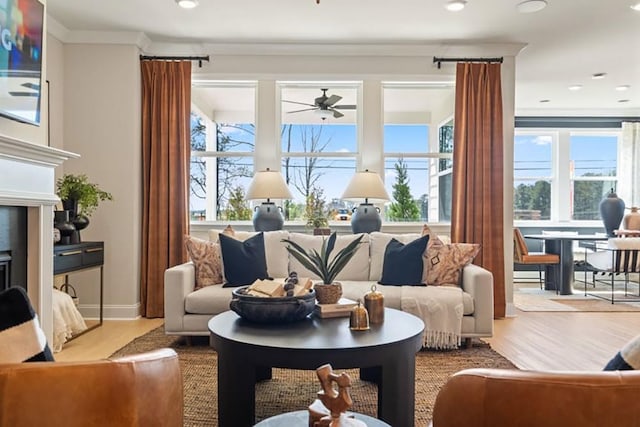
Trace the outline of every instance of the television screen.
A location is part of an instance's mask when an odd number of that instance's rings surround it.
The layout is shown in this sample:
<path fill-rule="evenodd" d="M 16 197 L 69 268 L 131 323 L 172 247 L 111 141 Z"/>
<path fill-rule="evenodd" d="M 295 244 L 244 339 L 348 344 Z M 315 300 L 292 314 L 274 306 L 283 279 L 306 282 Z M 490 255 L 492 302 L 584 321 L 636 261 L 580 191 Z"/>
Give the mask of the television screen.
<path fill-rule="evenodd" d="M 40 121 L 41 79 L 43 22 L 43 16 L 44 6 L 37 0 L 0 0 L 0 115 L 23 122 L 38 125 Z"/>

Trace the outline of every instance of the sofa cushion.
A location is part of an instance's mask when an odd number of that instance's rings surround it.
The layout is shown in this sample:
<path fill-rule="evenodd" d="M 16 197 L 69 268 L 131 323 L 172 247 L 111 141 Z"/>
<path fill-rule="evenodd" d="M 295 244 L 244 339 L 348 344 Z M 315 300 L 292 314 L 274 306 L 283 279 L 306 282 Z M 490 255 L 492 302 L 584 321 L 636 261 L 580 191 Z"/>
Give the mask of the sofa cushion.
<path fill-rule="evenodd" d="M 428 284 L 438 286 L 460 286 L 460 272 L 463 267 L 471 263 L 480 250 L 480 244 L 464 243 L 453 243 L 451 244 L 444 244 L 433 257 L 428 260 L 429 264 L 427 267 Z"/>
<path fill-rule="evenodd" d="M 372 281 L 377 282 L 381 280 L 384 261 L 384 254 L 387 246 L 393 237 L 399 242 L 406 244 L 421 237 L 421 235 L 417 233 L 393 234 L 378 232 L 372 232 L 369 236 L 369 245 L 370 265 L 368 281 Z"/>
<path fill-rule="evenodd" d="M 203 287 L 223 283 L 222 268 L 222 263 L 220 247 L 219 243 L 215 243 L 186 235 L 184 239 L 186 249 L 190 258 L 194 265 L 195 271 L 195 290 L 199 289 Z"/>
<path fill-rule="evenodd" d="M 336 281 L 351 280 L 368 280 L 369 270 L 369 236 L 363 233 L 363 237 L 359 246 L 354 255 L 341 272 L 336 277 Z M 321 248 L 323 240 L 329 238 L 326 236 L 316 236 L 299 233 L 289 233 L 289 239 L 306 250 L 314 249 L 319 252 Z M 304 267 L 299 261 L 290 256 L 289 261 L 290 271 L 296 271 L 299 277 L 309 277 L 313 279 L 319 279 L 319 277 Z M 332 253 L 332 257 L 351 243 L 355 239 L 360 235 L 347 235 L 337 236 L 335 246 Z M 285 249 L 286 252 L 286 245 L 282 244 Z"/>
<path fill-rule="evenodd" d="M 289 269 L 288 253 L 285 246 L 281 241 L 282 239 L 289 238 L 289 232 L 284 230 L 270 231 L 264 233 L 265 253 L 268 273 L 273 277 L 288 277 L 288 267 Z M 208 233 L 210 242 L 217 242 L 219 238 L 219 234 L 223 233 L 230 235 L 239 240 L 243 241 L 254 236 L 259 232 L 236 231 L 229 226 L 223 230 L 210 229 Z"/>
<path fill-rule="evenodd" d="M 265 279 L 269 277 L 267 270 L 263 232 L 261 232 L 243 242 L 223 234 L 219 236 L 225 275 L 225 287 L 232 287 L 252 284 L 256 279 Z"/>
<path fill-rule="evenodd" d="M 394 285 L 398 286 L 407 285 L 425 285 L 422 281 L 423 271 L 423 257 L 429 238 L 428 234 L 406 244 L 400 242 L 393 238 L 389 242 L 385 250 L 382 275 L 379 283 L 385 285 Z"/>
<path fill-rule="evenodd" d="M 229 304 L 232 298 L 232 294 L 233 288 L 218 286 L 209 286 L 190 293 L 185 297 L 185 312 L 191 314 L 200 314 L 215 315 L 223 312 L 229 310 Z"/>

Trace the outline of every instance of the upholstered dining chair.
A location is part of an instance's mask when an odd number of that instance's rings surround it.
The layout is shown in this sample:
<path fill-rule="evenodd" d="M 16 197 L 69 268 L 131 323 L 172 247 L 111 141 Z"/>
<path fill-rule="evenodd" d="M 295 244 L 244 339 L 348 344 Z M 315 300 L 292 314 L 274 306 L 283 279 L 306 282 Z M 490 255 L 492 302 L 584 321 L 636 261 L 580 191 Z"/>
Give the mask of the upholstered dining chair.
<path fill-rule="evenodd" d="M 525 265 L 537 265 L 539 276 L 540 287 L 543 288 L 542 269 L 542 265 L 557 265 L 561 262 L 558 254 L 550 254 L 542 252 L 529 252 L 525 239 L 518 227 L 513 229 L 514 249 L 514 263 Z"/>

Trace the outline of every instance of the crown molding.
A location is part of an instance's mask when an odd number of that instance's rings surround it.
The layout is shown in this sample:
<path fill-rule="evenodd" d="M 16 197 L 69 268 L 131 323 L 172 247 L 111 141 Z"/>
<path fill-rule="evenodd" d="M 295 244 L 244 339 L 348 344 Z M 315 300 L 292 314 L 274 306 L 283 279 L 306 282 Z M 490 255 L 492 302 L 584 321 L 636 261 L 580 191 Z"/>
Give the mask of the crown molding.
<path fill-rule="evenodd" d="M 103 31 L 71 31 L 48 14 L 47 16 L 47 32 L 55 37 L 63 43 L 68 44 L 106 44 L 129 45 L 135 45 L 141 50 L 146 50 L 152 42 L 143 32 L 125 32 Z"/>
<path fill-rule="evenodd" d="M 148 47 L 146 53 L 151 54 L 202 54 L 244 56 L 301 56 L 388 56 L 392 57 L 433 56 L 515 56 L 527 46 L 523 43 L 500 43 L 458 44 L 454 42 L 438 43 L 409 42 L 391 44 L 385 43 L 351 43 L 347 44 L 329 43 L 188 43 L 153 42 Z"/>

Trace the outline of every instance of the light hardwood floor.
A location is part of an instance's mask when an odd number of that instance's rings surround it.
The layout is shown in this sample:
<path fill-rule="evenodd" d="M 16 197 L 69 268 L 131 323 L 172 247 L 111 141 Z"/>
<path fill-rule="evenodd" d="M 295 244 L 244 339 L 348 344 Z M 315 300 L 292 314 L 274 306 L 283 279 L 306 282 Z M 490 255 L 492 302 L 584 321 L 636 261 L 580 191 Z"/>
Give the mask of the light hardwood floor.
<path fill-rule="evenodd" d="M 494 324 L 494 337 L 485 340 L 498 352 L 510 360 L 521 369 L 544 370 L 601 370 L 609 359 L 629 340 L 640 333 L 640 312 L 618 312 L 598 313 L 576 312 L 524 312 L 519 310 L 516 317 L 496 320 Z M 66 344 L 62 351 L 54 355 L 57 361 L 70 361 L 93 360 L 107 357 L 133 339 L 161 325 L 163 319 L 139 319 L 132 321 L 107 321 L 100 327 Z"/>

